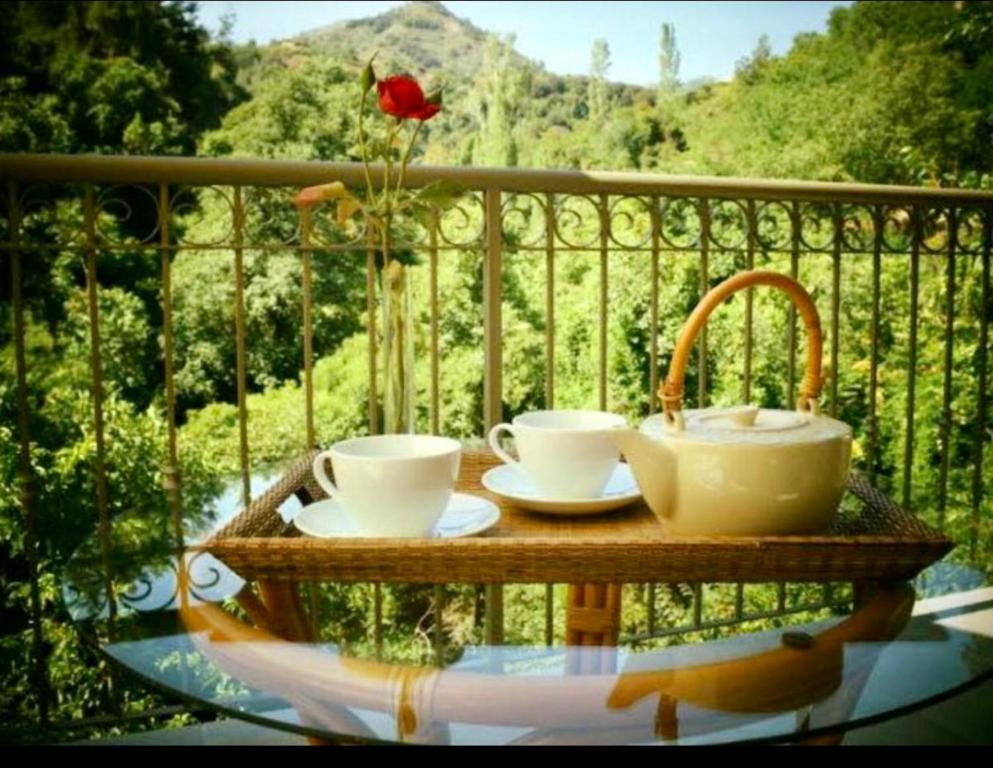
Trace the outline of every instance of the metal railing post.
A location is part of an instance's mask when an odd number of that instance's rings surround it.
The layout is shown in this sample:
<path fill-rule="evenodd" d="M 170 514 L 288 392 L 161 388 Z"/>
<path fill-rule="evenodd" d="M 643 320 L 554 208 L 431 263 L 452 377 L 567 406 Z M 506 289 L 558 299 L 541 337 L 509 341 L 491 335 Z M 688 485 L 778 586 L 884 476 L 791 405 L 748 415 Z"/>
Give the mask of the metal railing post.
<path fill-rule="evenodd" d="M 484 385 L 484 430 L 487 431 L 502 420 L 502 240 L 501 189 L 489 186 L 485 191 L 486 246 L 483 265 L 484 327 L 484 350 L 485 362 Z M 485 637 L 488 645 L 502 645 L 504 632 L 503 619 L 503 586 L 498 584 L 487 584 L 486 591 Z"/>
<path fill-rule="evenodd" d="M 15 374 L 17 391 L 18 447 L 18 487 L 25 528 L 24 545 L 30 589 L 30 603 L 34 685 L 37 693 L 39 722 L 44 727 L 49 723 L 49 699 L 50 693 L 43 633 L 39 578 L 37 518 L 34 500 L 30 445 L 30 420 L 27 378 L 21 254 L 17 247 L 20 239 L 20 217 L 19 188 L 15 182 L 8 182 L 7 189 L 9 199 L 8 222 L 10 241 L 14 249 L 10 252 L 11 278 L 12 329 L 15 352 Z"/>

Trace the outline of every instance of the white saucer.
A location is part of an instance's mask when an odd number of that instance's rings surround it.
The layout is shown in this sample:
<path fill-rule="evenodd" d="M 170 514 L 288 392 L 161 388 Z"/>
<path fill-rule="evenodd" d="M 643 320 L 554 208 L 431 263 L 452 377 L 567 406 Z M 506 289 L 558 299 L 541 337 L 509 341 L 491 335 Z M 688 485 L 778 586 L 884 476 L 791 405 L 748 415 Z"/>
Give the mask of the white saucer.
<path fill-rule="evenodd" d="M 622 462 L 617 467 L 599 497 L 587 499 L 567 500 L 550 498 L 543 495 L 530 480 L 514 467 L 506 464 L 493 468 L 484 473 L 481 480 L 486 489 L 508 501 L 526 509 L 553 514 L 571 515 L 592 514 L 614 510 L 640 500 L 641 494 L 629 465 Z"/>
<path fill-rule="evenodd" d="M 457 538 L 477 534 L 495 525 L 500 519 L 500 509 L 486 498 L 463 493 L 454 493 L 449 503 L 431 534 L 426 538 Z M 351 516 L 333 499 L 326 499 L 306 506 L 293 518 L 293 523 L 302 533 L 319 538 L 369 538 L 368 534 L 360 534 Z"/>

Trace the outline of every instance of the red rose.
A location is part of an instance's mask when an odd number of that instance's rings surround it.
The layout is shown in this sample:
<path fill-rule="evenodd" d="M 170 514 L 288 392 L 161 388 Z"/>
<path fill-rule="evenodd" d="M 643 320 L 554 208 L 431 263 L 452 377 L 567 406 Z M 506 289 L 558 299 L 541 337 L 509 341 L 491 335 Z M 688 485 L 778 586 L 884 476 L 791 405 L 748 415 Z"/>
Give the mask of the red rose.
<path fill-rule="evenodd" d="M 377 82 L 380 109 L 385 113 L 400 118 L 409 118 L 423 121 L 431 118 L 440 111 L 440 104 L 427 102 L 420 86 L 414 79 L 406 76 L 392 76 Z"/>
<path fill-rule="evenodd" d="M 411 117 L 418 120 L 423 121 L 427 120 L 434 116 L 441 110 L 441 104 L 434 104 L 426 103 L 422 109 L 412 114 Z"/>

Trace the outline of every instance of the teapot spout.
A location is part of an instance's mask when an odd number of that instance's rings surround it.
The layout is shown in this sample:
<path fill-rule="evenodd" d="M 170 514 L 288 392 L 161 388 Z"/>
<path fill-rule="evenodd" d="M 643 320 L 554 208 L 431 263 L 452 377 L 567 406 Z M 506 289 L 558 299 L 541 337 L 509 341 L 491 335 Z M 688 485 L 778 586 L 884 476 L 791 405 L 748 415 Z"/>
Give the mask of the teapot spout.
<path fill-rule="evenodd" d="M 610 432 L 611 438 L 629 464 L 645 501 L 657 517 L 664 519 L 670 516 L 674 507 L 676 483 L 676 458 L 673 452 L 664 441 L 654 439 L 634 429 L 627 427 L 619 427 Z"/>

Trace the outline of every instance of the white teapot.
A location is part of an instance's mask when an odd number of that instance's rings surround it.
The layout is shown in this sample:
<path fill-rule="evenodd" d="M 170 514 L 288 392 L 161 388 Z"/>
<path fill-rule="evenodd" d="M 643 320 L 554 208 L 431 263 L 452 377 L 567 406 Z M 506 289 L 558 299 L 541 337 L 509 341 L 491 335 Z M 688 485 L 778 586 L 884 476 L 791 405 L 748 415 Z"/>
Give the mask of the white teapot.
<path fill-rule="evenodd" d="M 852 432 L 846 423 L 819 414 L 818 401 L 823 382 L 821 373 L 822 335 L 817 309 L 806 290 L 788 276 L 768 271 L 749 271 L 735 275 L 713 288 L 694 309 L 677 339 L 668 375 L 659 392 L 664 411 L 645 420 L 638 431 L 624 427 L 610 433 L 629 463 L 648 506 L 672 534 L 694 536 L 721 535 L 776 535 L 821 533 L 829 530 L 846 487 L 850 461 Z M 801 385 L 796 411 L 764 409 L 749 405 L 683 411 L 681 407 L 686 364 L 692 344 L 710 313 L 733 293 L 755 285 L 770 285 L 785 290 L 796 305 L 805 323 L 808 339 L 806 375 Z"/>

